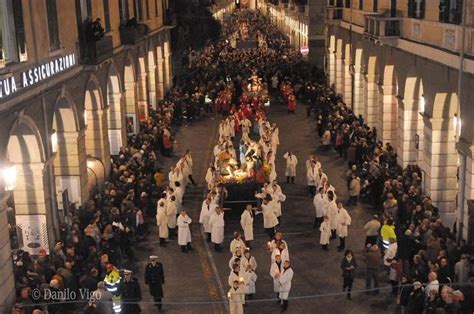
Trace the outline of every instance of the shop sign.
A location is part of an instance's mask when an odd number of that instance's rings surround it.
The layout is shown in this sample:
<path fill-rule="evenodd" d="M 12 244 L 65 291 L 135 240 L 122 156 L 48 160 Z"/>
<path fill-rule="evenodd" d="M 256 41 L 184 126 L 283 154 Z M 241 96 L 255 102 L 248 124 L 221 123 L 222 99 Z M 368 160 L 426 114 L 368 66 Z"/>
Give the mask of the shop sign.
<path fill-rule="evenodd" d="M 0 99 L 14 95 L 20 88 L 25 88 L 33 86 L 68 69 L 76 65 L 76 61 L 75 54 L 73 53 L 68 55 L 59 57 L 46 63 L 34 67 L 21 73 L 18 77 L 13 76 L 1 79 L 0 80 Z"/>

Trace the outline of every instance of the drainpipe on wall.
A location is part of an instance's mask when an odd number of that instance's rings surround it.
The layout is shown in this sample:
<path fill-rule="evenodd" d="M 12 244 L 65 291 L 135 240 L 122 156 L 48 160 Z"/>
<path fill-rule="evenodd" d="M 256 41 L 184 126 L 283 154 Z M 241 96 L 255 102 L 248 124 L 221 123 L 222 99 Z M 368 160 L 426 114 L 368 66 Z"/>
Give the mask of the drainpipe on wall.
<path fill-rule="evenodd" d="M 49 161 L 46 163 L 48 180 L 50 183 L 48 186 L 51 200 L 50 203 L 51 208 L 50 213 L 50 217 L 52 224 L 52 228 L 47 230 L 53 230 L 50 232 L 48 232 L 48 240 L 50 245 L 50 249 L 54 247 L 54 241 L 59 238 L 59 229 L 57 204 L 56 202 L 55 179 L 53 171 L 53 161 Z M 50 147 L 51 135 L 48 126 L 48 121 L 46 111 L 46 105 L 45 96 L 42 92 L 42 107 L 44 123 L 44 130 L 46 137 L 46 155 L 48 160 L 52 158 L 51 145 Z"/>
<path fill-rule="evenodd" d="M 465 55 L 464 51 L 465 45 L 466 23 L 467 5 L 468 0 L 464 0 L 462 3 L 461 31 L 461 44 L 460 51 L 458 76 L 457 103 L 457 117 L 458 121 L 456 127 L 455 134 L 456 140 L 456 144 L 458 144 L 460 139 L 461 131 L 461 110 L 462 92 L 462 88 L 464 69 L 464 63 Z M 458 221 L 458 243 L 462 238 L 464 225 L 465 193 L 465 185 L 466 177 L 464 181 L 465 182 L 461 182 L 462 186 L 461 187 L 463 190 L 461 202 L 458 202 L 458 206 L 460 221 Z M 464 160 L 467 161 L 465 156 L 463 156 Z M 465 166 L 462 170 L 465 171 Z M 466 165 L 466 162 L 463 163 Z M 458 186 L 459 188 L 459 181 Z"/>

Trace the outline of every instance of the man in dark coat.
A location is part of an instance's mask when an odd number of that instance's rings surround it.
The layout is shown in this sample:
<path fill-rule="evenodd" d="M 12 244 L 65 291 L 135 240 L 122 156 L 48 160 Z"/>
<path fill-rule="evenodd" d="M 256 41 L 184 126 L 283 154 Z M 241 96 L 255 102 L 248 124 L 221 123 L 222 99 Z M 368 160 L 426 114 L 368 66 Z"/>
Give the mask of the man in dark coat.
<path fill-rule="evenodd" d="M 140 313 L 141 311 L 140 307 L 138 303 L 141 299 L 141 293 L 140 286 L 138 282 L 137 278 L 132 276 L 132 271 L 128 270 L 125 270 L 124 273 L 125 276 L 123 284 L 122 296 L 124 313 L 126 314 L 133 313 Z"/>
<path fill-rule="evenodd" d="M 153 254 L 150 258 L 150 263 L 146 266 L 145 273 L 145 284 L 149 286 L 150 292 L 154 299 L 156 305 L 158 309 L 162 309 L 161 301 L 163 297 L 163 290 L 162 286 L 165 282 L 164 272 L 163 269 L 163 265 L 157 261 L 158 257 Z"/>

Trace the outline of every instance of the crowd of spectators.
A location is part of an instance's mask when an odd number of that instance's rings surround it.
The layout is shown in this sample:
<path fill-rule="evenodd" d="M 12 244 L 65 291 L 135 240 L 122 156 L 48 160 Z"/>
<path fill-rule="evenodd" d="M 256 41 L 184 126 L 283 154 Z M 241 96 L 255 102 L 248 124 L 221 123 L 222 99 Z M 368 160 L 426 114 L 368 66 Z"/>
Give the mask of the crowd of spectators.
<path fill-rule="evenodd" d="M 359 198 L 364 202 L 372 205 L 378 213 L 368 222 L 366 230 L 368 238 L 372 235 L 374 223 L 377 241 L 366 241 L 368 252 L 382 247 L 381 254 L 385 253 L 384 264 L 394 288 L 393 292 L 402 308 L 409 313 L 434 313 L 439 308 L 447 313 L 469 313 L 474 309 L 474 258 L 472 245 L 468 245 L 464 240 L 456 241 L 456 229 L 444 224 L 440 216 L 439 210 L 433 203 L 429 195 L 423 194 L 423 173 L 418 165 L 414 164 L 402 169 L 397 163 L 396 149 L 389 143 L 383 143 L 377 140 L 377 130 L 366 125 L 362 116 L 356 116 L 333 89 L 320 84 L 307 83 L 301 88 L 299 96 L 307 106 L 308 117 L 314 115 L 317 124 L 318 136 L 322 138 L 322 150 L 331 150 L 347 161 L 347 186 L 352 200 Z M 361 186 L 360 195 L 350 194 L 353 181 L 358 180 Z"/>

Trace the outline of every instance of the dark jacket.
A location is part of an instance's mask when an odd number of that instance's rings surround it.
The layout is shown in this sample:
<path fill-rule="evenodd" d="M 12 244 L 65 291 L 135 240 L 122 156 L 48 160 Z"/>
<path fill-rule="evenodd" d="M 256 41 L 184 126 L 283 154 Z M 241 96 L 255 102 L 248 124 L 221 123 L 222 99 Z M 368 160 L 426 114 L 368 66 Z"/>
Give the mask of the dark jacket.
<path fill-rule="evenodd" d="M 423 312 L 424 304 L 424 299 L 425 295 L 422 289 L 420 288 L 415 290 L 410 294 L 408 304 L 407 310 L 408 314 L 418 314 Z"/>
<path fill-rule="evenodd" d="M 355 269 L 357 268 L 357 264 L 355 258 L 353 257 L 350 262 L 348 261 L 346 257 L 344 257 L 341 262 L 341 265 L 342 275 L 344 278 L 353 279 L 355 276 Z M 351 266 L 353 266 L 353 268 L 351 269 L 347 269 Z"/>
<path fill-rule="evenodd" d="M 146 266 L 145 273 L 145 284 L 149 286 L 150 294 L 154 297 L 159 298 L 163 298 L 163 291 L 162 286 L 165 282 L 163 267 L 161 263 L 157 262 L 154 266 L 150 263 Z"/>

